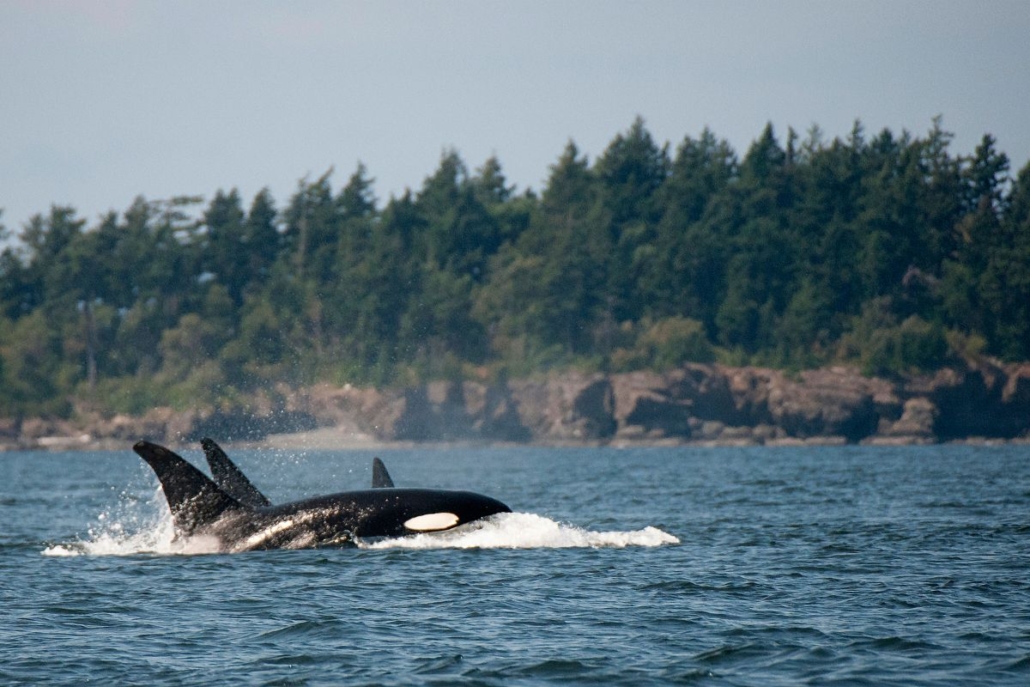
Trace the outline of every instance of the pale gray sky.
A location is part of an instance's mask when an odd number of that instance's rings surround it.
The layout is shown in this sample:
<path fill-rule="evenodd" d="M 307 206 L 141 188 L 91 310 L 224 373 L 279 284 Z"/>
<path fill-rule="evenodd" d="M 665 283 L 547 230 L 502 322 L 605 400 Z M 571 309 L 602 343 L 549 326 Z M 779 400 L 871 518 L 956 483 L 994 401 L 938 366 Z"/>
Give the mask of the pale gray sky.
<path fill-rule="evenodd" d="M 455 147 L 472 170 L 494 153 L 518 189 L 539 188 L 570 137 L 593 159 L 640 114 L 657 140 L 676 143 L 708 126 L 742 153 L 770 120 L 783 142 L 788 124 L 803 133 L 816 122 L 829 137 L 846 135 L 857 117 L 871 134 L 885 127 L 924 134 L 937 114 L 955 136 L 952 153 L 970 154 L 984 133 L 992 133 L 1013 162 L 1013 173 L 1030 158 L 1030 0 L 696 1 L 685 0 L 614 2 L 599 0 L 340 2 L 57 0 L 0 0 L 0 205 L 3 223 L 16 232 L 32 213 L 47 212 L 51 203 L 72 204 L 91 225 L 106 210 L 124 211 L 137 195 L 158 199 L 238 187 L 246 205 L 262 187 L 269 187 L 281 209 L 303 176 L 316 177 L 335 165 L 334 187 L 342 186 L 360 159 L 367 165 L 380 201 L 421 184 L 436 168 L 444 148 Z"/>

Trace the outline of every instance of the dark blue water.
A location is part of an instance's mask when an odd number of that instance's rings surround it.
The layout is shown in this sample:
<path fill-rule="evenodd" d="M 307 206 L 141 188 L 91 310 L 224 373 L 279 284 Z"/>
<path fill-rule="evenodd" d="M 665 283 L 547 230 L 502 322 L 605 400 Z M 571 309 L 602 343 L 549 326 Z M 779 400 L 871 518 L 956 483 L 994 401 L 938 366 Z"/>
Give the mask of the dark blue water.
<path fill-rule="evenodd" d="M 1030 446 L 893 448 L 613 449 L 435 449 L 380 452 L 398 485 L 469 489 L 501 498 L 519 512 L 475 532 L 361 548 L 202 555 L 177 555 L 157 481 L 129 449 L 119 453 L 0 454 L 0 684 L 256 684 L 283 685 L 394 684 L 531 685 L 554 684 L 849 685 L 1030 684 Z M 274 502 L 368 485 L 371 452 L 229 452 Z"/>

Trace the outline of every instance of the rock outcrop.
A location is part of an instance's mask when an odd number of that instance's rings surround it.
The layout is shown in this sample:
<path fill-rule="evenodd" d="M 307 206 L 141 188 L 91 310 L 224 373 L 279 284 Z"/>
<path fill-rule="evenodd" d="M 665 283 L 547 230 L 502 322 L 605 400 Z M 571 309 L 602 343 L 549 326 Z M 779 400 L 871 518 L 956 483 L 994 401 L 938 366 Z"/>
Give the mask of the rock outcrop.
<path fill-rule="evenodd" d="M 343 443 L 401 442 L 680 443 L 724 444 L 863 443 L 883 444 L 916 443 L 969 439 L 1030 439 L 1030 365 L 1007 366 L 978 362 L 930 375 L 893 381 L 865 377 L 851 367 L 834 367 L 791 374 L 764 368 L 693 364 L 664 373 L 589 374 L 573 372 L 489 384 L 478 382 L 435 382 L 421 386 L 392 390 L 319 385 L 299 390 L 275 389 L 275 404 L 262 396 L 246 408 L 180 412 L 158 407 L 142 417 L 81 415 L 77 422 L 36 419 L 0 419 L 0 447 L 78 448 L 85 446 L 122 446 L 141 437 L 172 443 L 190 442 L 208 434 L 226 441 L 260 441 L 269 435 L 331 428 Z"/>

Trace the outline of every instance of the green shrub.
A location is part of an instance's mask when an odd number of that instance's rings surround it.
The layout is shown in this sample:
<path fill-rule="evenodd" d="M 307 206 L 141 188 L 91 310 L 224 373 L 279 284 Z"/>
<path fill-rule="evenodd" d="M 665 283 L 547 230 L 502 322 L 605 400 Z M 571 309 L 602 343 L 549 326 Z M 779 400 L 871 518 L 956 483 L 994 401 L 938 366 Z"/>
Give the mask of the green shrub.
<path fill-rule="evenodd" d="M 632 347 L 616 349 L 612 356 L 612 367 L 617 370 L 627 371 L 635 369 L 646 369 L 667 370 L 689 362 L 709 363 L 715 361 L 715 352 L 705 333 L 702 323 L 696 320 L 679 316 L 662 319 L 652 324 L 646 320 L 642 324 L 642 329 Z"/>

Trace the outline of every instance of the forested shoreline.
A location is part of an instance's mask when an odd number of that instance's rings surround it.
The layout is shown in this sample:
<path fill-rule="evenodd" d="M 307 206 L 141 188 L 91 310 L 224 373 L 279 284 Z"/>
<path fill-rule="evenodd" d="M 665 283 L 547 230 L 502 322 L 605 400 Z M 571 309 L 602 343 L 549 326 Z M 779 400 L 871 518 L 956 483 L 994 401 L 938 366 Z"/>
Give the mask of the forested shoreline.
<path fill-rule="evenodd" d="M 137 199 L 127 210 L 87 223 L 73 208 L 54 206 L 11 233 L 19 239 L 0 254 L 0 417 L 69 416 L 81 409 L 140 414 L 154 407 L 228 406 L 282 383 L 296 387 L 322 382 L 382 387 L 412 385 L 436 379 L 504 379 L 557 369 L 611 372 L 667 370 L 691 361 L 760 365 L 792 371 L 843 363 L 880 377 L 932 371 L 973 355 L 1011 361 L 1030 360 L 1030 164 L 1011 177 L 1008 159 L 988 134 L 971 154 L 955 154 L 938 118 L 924 136 L 885 130 L 870 136 L 857 121 L 849 136 L 826 141 L 816 126 L 801 137 L 791 129 L 781 140 L 768 125 L 741 156 L 709 129 L 674 146 L 657 143 L 639 118 L 592 161 L 569 142 L 540 192 L 511 188 L 496 157 L 471 171 L 456 151 L 447 151 L 421 188 L 379 203 L 370 172 L 361 165 L 337 188 L 331 170 L 315 180 L 303 179 L 281 209 L 267 190 L 246 203 L 236 190 L 218 190 L 212 198 Z"/>

